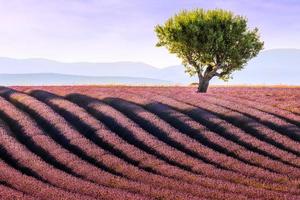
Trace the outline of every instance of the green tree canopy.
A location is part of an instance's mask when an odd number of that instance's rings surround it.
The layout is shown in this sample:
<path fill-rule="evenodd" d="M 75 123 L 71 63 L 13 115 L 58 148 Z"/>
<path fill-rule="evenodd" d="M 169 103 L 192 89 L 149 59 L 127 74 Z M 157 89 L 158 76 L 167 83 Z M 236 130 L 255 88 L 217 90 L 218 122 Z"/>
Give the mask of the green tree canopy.
<path fill-rule="evenodd" d="M 263 43 L 260 39 L 257 28 L 249 29 L 247 25 L 247 20 L 244 16 L 235 15 L 231 12 L 220 9 L 210 10 L 196 9 L 191 11 L 183 11 L 170 18 L 162 25 L 156 25 L 155 31 L 159 40 L 157 44 L 158 47 L 163 46 L 167 48 L 170 53 L 174 53 L 180 58 L 188 73 L 191 75 L 197 74 L 199 79 L 199 92 L 206 92 L 209 82 L 212 77 L 216 76 L 223 80 L 227 81 L 235 70 L 241 70 L 250 59 L 256 56 L 263 47 Z"/>

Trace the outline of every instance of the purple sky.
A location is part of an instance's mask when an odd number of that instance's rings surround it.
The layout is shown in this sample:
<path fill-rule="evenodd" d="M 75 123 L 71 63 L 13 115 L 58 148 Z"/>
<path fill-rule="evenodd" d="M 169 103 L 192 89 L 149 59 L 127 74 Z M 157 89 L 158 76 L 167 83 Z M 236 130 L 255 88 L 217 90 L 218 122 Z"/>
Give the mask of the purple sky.
<path fill-rule="evenodd" d="M 0 56 L 18 58 L 45 58 L 68 62 L 86 61 L 97 62 L 132 61 L 139 61 L 154 65 L 158 67 L 162 67 L 181 63 L 174 55 L 170 55 L 165 49 L 155 47 L 156 37 L 153 31 L 155 25 L 163 22 L 170 16 L 183 9 L 204 8 L 208 9 L 217 8 L 222 8 L 231 10 L 238 14 L 248 16 L 250 27 L 257 26 L 265 43 L 265 49 L 282 48 L 300 48 L 300 1 L 296 0 L 235 0 L 226 1 L 184 0 L 47 0 L 0 0 Z"/>

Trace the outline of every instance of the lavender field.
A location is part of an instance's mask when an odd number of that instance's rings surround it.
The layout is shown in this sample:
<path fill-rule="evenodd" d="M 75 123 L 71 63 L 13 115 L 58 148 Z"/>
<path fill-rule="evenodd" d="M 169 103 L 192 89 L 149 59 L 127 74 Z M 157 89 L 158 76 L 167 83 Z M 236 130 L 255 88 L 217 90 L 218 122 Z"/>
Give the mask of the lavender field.
<path fill-rule="evenodd" d="M 52 87 L 0 87 L 0 199 L 217 199 L 300 199 L 300 87 L 212 87 L 207 94 L 196 93 L 194 87 L 137 87 L 115 86 L 64 86 Z"/>

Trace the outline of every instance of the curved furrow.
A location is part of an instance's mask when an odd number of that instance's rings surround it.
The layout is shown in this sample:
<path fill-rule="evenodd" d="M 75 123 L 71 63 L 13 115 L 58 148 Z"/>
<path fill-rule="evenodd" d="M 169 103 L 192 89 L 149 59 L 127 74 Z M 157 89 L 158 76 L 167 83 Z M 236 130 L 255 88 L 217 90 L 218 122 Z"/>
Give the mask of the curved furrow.
<path fill-rule="evenodd" d="M 129 178 L 135 180 L 151 184 L 153 188 L 165 188 L 172 189 L 180 191 L 199 196 L 207 196 L 211 198 L 222 198 L 222 196 L 228 198 L 234 198 L 228 194 L 224 194 L 218 193 L 214 191 L 190 184 L 182 183 L 184 182 L 179 183 L 178 181 L 141 170 L 135 166 L 133 166 L 121 159 L 110 154 L 110 152 L 105 151 L 102 149 L 98 149 L 97 146 L 90 141 L 85 138 L 81 138 L 79 144 L 73 144 L 81 148 L 85 148 L 87 152 L 93 152 L 93 157 L 104 163 L 109 167 L 115 170 Z M 80 125 L 79 131 L 85 130 L 86 131 L 89 127 L 96 130 L 99 126 L 99 122 L 84 110 L 76 105 L 60 97 L 53 94 L 41 91 L 34 91 L 30 93 L 33 95 L 33 96 L 46 103 L 62 116 L 76 127 Z M 63 133 L 67 138 L 67 135 L 74 135 L 75 130 L 68 129 L 65 125 Z M 55 126 L 59 126 L 58 122 L 53 118 L 57 115 L 50 116 L 49 113 L 42 115 L 46 118 L 52 118 L 51 123 L 55 124 Z M 76 137 L 80 137 L 80 133 L 76 133 Z M 84 135 L 90 134 L 90 132 L 85 132 Z"/>
<path fill-rule="evenodd" d="M 160 141 L 155 139 L 154 137 L 148 136 L 148 134 L 141 129 L 139 130 L 141 133 L 142 131 L 145 137 L 143 140 L 146 140 L 146 138 L 153 138 L 151 139 L 155 142 L 158 142 L 158 144 L 156 145 L 161 146 L 165 144 L 161 142 Z M 132 134 L 132 131 L 127 131 L 129 135 L 129 137 L 131 137 L 131 138 L 133 141 L 135 137 L 133 137 L 134 135 L 130 135 L 131 134 Z M 171 150 L 175 150 L 175 153 L 177 152 L 175 149 L 172 149 L 168 151 L 169 153 L 173 152 Z M 186 155 L 181 153 L 181 152 L 178 152 L 180 154 L 178 155 L 183 156 Z M 171 155 L 173 154 L 168 155 L 172 157 L 174 157 L 172 158 L 176 157 L 176 154 L 175 154 L 172 156 Z M 165 146 L 166 147 L 165 151 L 169 149 L 171 147 Z M 155 148 L 154 149 L 153 147 L 153 151 L 155 151 Z M 191 161 L 189 162 L 193 162 L 192 160 L 193 160 L 192 158 Z M 128 141 L 130 139 L 128 138 L 127 138 Z M 160 148 L 161 147 L 156 147 L 156 148 Z M 185 167 L 188 168 L 188 166 Z M 136 131 L 135 132 L 136 134 Z"/>
<path fill-rule="evenodd" d="M 120 190 L 97 185 L 92 183 L 75 177 L 50 165 L 32 152 L 27 149 L 23 144 L 16 140 L 10 135 L 16 135 L 16 133 L 8 133 L 6 134 L 1 134 L 1 142 L 3 142 L 2 146 L 11 154 L 13 158 L 17 160 L 19 164 L 26 167 L 31 169 L 49 183 L 56 186 L 73 192 L 77 192 L 97 198 L 111 199 L 115 197 L 124 198 L 137 199 L 143 197 L 136 195 Z M 47 140 L 47 137 L 42 133 L 44 132 L 39 133 L 35 131 L 33 127 L 29 125 L 30 121 L 27 121 L 27 126 L 31 128 L 32 132 L 35 132 L 37 135 L 32 139 L 46 149 L 50 153 L 55 152 L 52 157 L 58 157 L 68 163 L 68 167 L 75 171 L 83 177 L 91 178 L 99 176 L 104 180 L 105 178 L 109 179 L 106 181 L 114 181 L 104 174 L 97 173 L 97 168 L 92 168 L 85 165 L 77 158 L 64 151 L 58 146 L 52 143 L 51 140 Z M 11 108 L 9 104 L 4 105 L 15 117 L 16 113 L 19 116 L 23 114 L 19 112 L 13 112 L 13 108 Z M 23 134 L 29 134 L 24 129 Z M 4 100 L 1 100 L 1 107 L 3 104 Z M 18 120 L 20 124 L 22 124 L 21 120 Z M 9 130 L 6 127 L 5 130 Z"/>
<path fill-rule="evenodd" d="M 210 131 L 205 127 L 196 122 L 187 116 L 172 109 L 171 108 L 157 102 L 149 100 L 153 94 L 146 99 L 142 99 L 141 95 L 130 97 L 127 91 L 126 95 L 126 99 L 134 100 L 139 101 L 141 105 L 150 111 L 161 117 L 163 119 L 179 130 L 183 133 L 194 139 L 198 142 L 203 144 L 219 152 L 240 160 L 246 163 L 252 163 L 258 166 L 263 166 L 264 168 L 284 174 L 288 174 L 292 176 L 299 176 L 300 171 L 291 166 L 270 159 L 257 153 L 252 152 L 237 144 L 222 137 L 215 133 Z M 196 150 L 197 144 L 190 147 Z M 213 160 L 219 157 L 211 155 Z M 189 140 L 188 144 L 192 145 L 194 143 Z"/>
<path fill-rule="evenodd" d="M 110 138 L 108 137 L 115 134 L 108 129 L 107 129 L 105 125 L 89 114 L 83 109 L 72 103 L 65 100 L 61 97 L 47 92 L 41 91 L 33 91 L 29 93 L 34 97 L 45 103 L 50 107 L 56 112 L 58 113 L 80 133 L 90 141 L 101 148 L 120 158 L 129 163 L 140 167 L 143 170 L 155 173 L 155 171 L 152 171 L 150 167 L 145 167 L 142 165 L 139 166 L 140 161 L 131 158 L 130 152 L 118 149 L 119 144 L 125 144 L 125 141 L 119 138 Z M 114 141 L 118 141 L 120 143 L 114 143 Z M 60 117 L 54 116 L 58 119 Z M 144 157 L 138 159 L 145 159 Z"/>
<path fill-rule="evenodd" d="M 246 116 L 255 120 L 269 128 L 279 133 L 285 137 L 288 137 L 298 142 L 299 144 L 300 138 L 300 128 L 292 124 L 288 123 L 283 120 L 279 118 L 261 111 L 250 108 L 245 108 L 245 107 L 238 104 L 228 105 L 231 103 L 222 101 L 217 102 L 215 98 L 205 97 L 206 101 L 208 101 L 225 108 L 230 109 Z M 298 157 L 300 154 L 300 148 L 299 148 L 295 150 L 299 152 Z"/>
<path fill-rule="evenodd" d="M 11 111 L 4 110 L 0 109 L 0 116 L 10 128 L 13 133 L 15 133 L 14 137 L 21 143 L 26 145 L 30 151 L 34 152 L 40 157 L 48 163 L 58 169 L 64 171 L 69 174 L 76 177 L 81 177 L 75 173 L 73 173 L 72 169 L 69 168 L 57 161 L 55 157 L 54 157 L 38 145 L 32 140 L 32 138 L 25 134 L 22 134 L 22 125 L 20 125 L 19 121 L 14 118 L 13 118 L 14 110 L 15 108 L 7 102 L 2 102 L 5 100 L 0 97 L 0 105 L 4 105 L 7 106 L 8 104 L 8 108 L 11 108 Z M 29 168 L 27 167 L 23 167 L 19 169 L 19 170 L 26 174 L 30 176 L 32 176 L 40 180 L 43 178 Z M 13 163 L 15 163 L 15 160 L 9 156 L 4 156 L 6 155 L 3 151 L 5 151 L 3 148 L 2 150 L 2 155 L 9 159 L 5 161 L 9 163 L 13 166 Z M 24 120 L 24 125 L 26 124 L 26 120 Z"/>
<path fill-rule="evenodd" d="M 199 162 L 196 160 L 199 160 L 206 166 L 210 165 L 217 169 L 227 170 L 231 170 L 230 169 L 222 166 L 212 160 L 210 160 L 200 154 L 198 154 L 183 145 L 179 142 L 175 140 L 174 140 L 166 134 L 158 134 L 159 131 L 153 129 L 157 129 L 154 126 L 152 131 L 149 132 L 156 138 L 152 138 L 156 141 L 158 137 L 158 141 L 157 142 L 161 143 L 162 141 L 162 144 L 158 144 L 159 146 L 163 145 L 167 145 L 166 149 L 170 148 L 170 152 L 175 150 L 178 155 L 182 157 L 183 156 L 190 159 L 189 165 L 193 165 L 197 164 L 194 162 Z M 108 98 L 103 100 L 109 104 L 115 104 L 114 100 L 119 101 L 119 99 L 116 99 Z M 191 167 L 187 165 L 183 165 L 185 169 L 191 169 Z M 148 132 L 151 125 L 147 125 L 148 127 L 146 131 L 147 132 Z M 151 124 L 151 122 L 147 122 L 145 121 L 146 124 Z M 176 154 L 174 154 L 174 159 L 176 156 Z M 127 132 L 131 132 L 128 129 Z M 139 125 L 137 126 L 142 126 L 140 125 Z M 111 128 L 113 128 L 112 125 Z M 138 131 L 141 132 L 141 131 L 142 130 Z M 147 140 L 146 137 L 145 140 Z M 154 150 L 154 149 L 155 148 L 151 149 Z M 177 163 L 182 163 L 180 162 L 179 162 Z"/>
<path fill-rule="evenodd" d="M 270 115 L 272 115 L 285 121 L 288 123 L 293 124 L 299 128 L 300 128 L 300 116 L 294 114 L 285 110 L 272 106 L 257 102 L 241 98 L 235 96 L 223 95 L 213 94 L 209 94 L 207 95 L 215 97 L 217 98 L 226 100 L 230 102 L 237 103 L 244 106 L 252 108 Z"/>
<path fill-rule="evenodd" d="M 180 93 L 176 95 L 189 95 L 189 98 L 198 99 L 198 101 L 204 101 L 208 103 L 211 103 L 236 112 L 248 117 L 249 121 L 252 119 L 279 133 L 284 137 L 288 137 L 294 140 L 299 141 L 300 141 L 300 128 L 281 119 L 269 114 L 265 113 L 253 108 L 244 106 L 237 102 L 233 104 L 231 102 L 214 97 L 211 95 L 207 94 L 201 95 L 193 93 L 185 92 L 178 92 Z M 300 146 L 298 143 L 298 148 L 295 149 L 295 151 L 298 151 L 298 157 L 300 154 Z"/>
<path fill-rule="evenodd" d="M 43 135 L 38 137 L 34 137 L 35 142 L 39 144 L 44 148 L 58 160 L 66 166 L 71 168 L 75 172 L 80 175 L 85 179 L 98 184 L 114 188 L 117 188 L 140 194 L 146 195 L 157 198 L 165 198 L 169 199 L 181 197 L 182 198 L 187 198 L 188 196 L 193 199 L 192 195 L 187 194 L 182 192 L 160 188 L 155 188 L 155 186 L 151 186 L 140 182 L 133 181 L 119 177 L 115 176 L 100 169 L 86 162 L 62 147 L 59 143 L 59 141 L 54 141 L 47 136 Z M 25 106 L 34 106 L 37 111 L 41 111 L 41 110 L 50 112 L 49 108 L 45 107 L 45 105 L 31 97 L 25 94 L 19 93 L 15 93 L 8 95 L 12 100 L 17 101 L 21 98 L 21 103 Z M 107 157 L 107 155 L 102 155 L 103 158 Z M 75 132 L 69 132 L 70 135 Z M 29 129 L 33 129 L 32 125 Z M 35 125 L 36 130 L 38 125 Z M 133 198 L 129 196 L 128 198 Z M 50 136 L 52 133 L 49 133 Z"/>
<path fill-rule="evenodd" d="M 141 117 L 142 113 L 146 113 L 142 109 L 137 107 L 136 105 L 132 105 L 131 103 L 120 99 L 109 98 L 104 101 L 108 102 L 115 107 L 119 109 L 130 117 L 134 120 L 144 128 L 153 133 L 154 132 L 156 137 L 158 137 L 166 142 L 169 142 L 160 136 L 167 136 L 168 140 L 173 140 L 177 142 L 175 143 L 180 143 L 180 140 L 177 139 L 182 137 L 180 133 L 170 127 L 166 125 L 162 126 L 162 123 L 160 123 L 156 120 L 148 118 L 145 118 L 145 116 Z M 225 166 L 227 165 L 228 168 L 232 168 L 235 171 L 248 176 L 251 176 L 266 180 L 278 182 L 289 182 L 289 178 L 286 176 L 277 174 L 264 170 L 260 168 L 244 165 L 242 167 L 236 164 L 234 159 L 228 161 L 218 157 L 217 156 L 215 160 L 219 159 L 219 161 L 223 160 Z M 190 163 L 192 167 L 200 165 L 191 163 Z M 146 117 L 150 117 L 148 113 Z M 174 146 L 174 148 L 178 148 L 178 146 Z M 172 145 L 172 142 L 167 144 Z M 170 130 L 165 130 L 168 128 Z"/>
<path fill-rule="evenodd" d="M 0 158 L 0 181 L 14 186 L 16 189 L 26 194 L 30 195 L 39 199 L 52 200 L 62 199 L 71 200 L 76 200 L 81 199 L 92 200 L 93 198 L 86 196 L 73 193 L 57 188 L 45 183 L 38 180 L 30 176 L 23 174 L 15 169 L 11 167 L 7 164 Z"/>
<path fill-rule="evenodd" d="M 264 114 L 254 110 L 250 109 L 242 113 L 242 110 L 245 110 L 246 108 L 242 106 L 237 107 L 237 104 L 232 105 L 228 104 L 226 105 L 228 106 L 218 105 L 222 103 L 222 101 L 218 99 L 213 99 L 206 95 L 198 95 L 194 93 L 187 93 L 183 92 L 172 95 L 170 93 L 168 97 L 172 98 L 177 98 L 181 99 L 180 101 L 193 106 L 200 107 L 208 111 L 212 111 L 219 116 L 225 119 L 227 118 L 234 125 L 238 126 L 246 131 L 255 132 L 259 134 L 263 134 L 265 133 L 264 137 L 277 145 L 281 146 L 286 150 L 298 156 L 300 155 L 300 147 L 299 142 L 293 140 L 297 140 L 298 134 L 300 137 L 300 130 L 296 126 L 290 125 L 279 119 L 274 119 L 271 115 L 264 116 Z M 263 118 L 263 119 L 269 126 L 265 126 L 259 118 Z M 276 124 L 282 124 L 281 131 L 278 131 L 278 125 L 274 125 Z M 181 97 L 189 94 L 189 99 L 187 100 Z M 273 120 L 272 124 L 266 122 L 268 120 Z M 256 113 L 258 116 L 254 117 L 253 113 Z M 285 127 L 286 129 L 285 134 L 284 131 Z M 271 125 L 274 129 L 270 128 Z M 290 134 L 290 137 L 286 136 Z"/>
<path fill-rule="evenodd" d="M 195 120 L 203 124 L 224 137 L 237 143 L 240 143 L 240 139 L 244 140 L 245 139 L 250 139 L 251 137 L 244 132 L 245 136 L 241 135 L 242 131 L 238 127 L 234 127 L 220 119 L 214 115 L 209 110 L 214 108 L 205 109 L 207 108 L 203 107 L 202 109 L 198 107 L 180 100 L 180 97 L 178 97 L 178 100 L 168 96 L 164 96 L 164 92 L 161 92 L 161 96 L 158 92 L 156 95 L 152 92 L 153 93 L 148 93 L 148 96 L 163 104 L 167 105 L 179 111 L 188 115 Z M 276 151 L 282 152 L 276 156 L 277 153 L 273 153 L 273 155 L 271 155 L 265 151 L 264 152 L 260 150 L 257 152 L 271 158 L 274 156 L 275 160 L 281 160 L 283 155 L 285 161 L 284 162 L 285 164 L 287 160 L 293 166 L 298 168 L 298 156 L 294 155 L 272 147 Z M 252 147 L 248 145 L 250 144 L 260 148 L 265 148 L 268 144 L 270 147 L 270 144 L 266 143 L 263 145 L 258 145 L 257 146 L 258 142 L 264 144 L 258 140 L 254 142 L 247 141 L 249 142 L 242 142 L 242 145 L 250 149 L 250 151 Z M 253 151 L 257 151 L 257 149 L 252 149 Z M 229 126 L 228 130 L 224 129 Z M 143 92 L 143 96 L 147 93 Z M 223 130 L 227 134 L 222 133 Z M 238 134 L 239 136 L 234 136 Z M 195 99 L 195 103 L 197 103 Z M 141 91 L 140 95 L 142 94 Z"/>
<path fill-rule="evenodd" d="M 17 160 L 9 154 L 5 148 L 1 143 L 0 146 L 0 158 L 12 167 L 19 171 L 23 174 L 27 175 L 28 176 L 34 177 L 36 179 L 45 183 L 47 183 L 47 181 L 42 178 L 44 177 L 42 177 L 30 168 L 22 165 L 18 164 L 18 160 Z M 1 133 L 3 133 L 4 132 L 1 127 Z M 0 125 L 1 124 L 4 122 L 0 121 Z M 0 117 L 1 119 L 2 117 L 2 116 Z"/>
<path fill-rule="evenodd" d="M 239 128 L 239 123 L 234 126 L 227 122 L 226 123 L 226 119 L 222 119 L 218 117 L 214 114 L 212 110 L 208 110 L 204 105 L 201 110 L 201 108 L 193 106 L 191 103 L 183 102 L 176 95 L 177 101 L 175 98 L 174 94 L 172 98 L 165 96 L 160 96 L 160 101 L 188 115 L 195 120 L 203 124 L 215 132 L 230 140 L 237 142 L 242 142 L 244 146 L 253 146 L 258 149 L 268 152 L 277 157 L 283 160 L 295 165 L 299 166 L 299 158 L 288 150 L 286 150 L 286 147 L 279 143 L 269 138 L 268 135 L 262 135 L 259 131 L 251 132 L 250 133 L 248 129 L 244 131 Z M 194 104 L 199 104 L 203 103 L 195 100 Z M 223 117 L 225 114 L 219 116 Z M 211 105 L 205 105 L 210 106 Z"/>
<path fill-rule="evenodd" d="M 214 92 L 210 91 L 209 93 L 205 94 L 205 96 L 214 97 L 218 99 L 227 101 L 233 103 L 237 103 L 238 105 L 242 105 L 248 108 L 248 107 L 274 116 L 283 120 L 290 124 L 292 124 L 298 127 L 300 127 L 300 116 L 286 110 L 264 103 L 255 101 L 255 97 L 251 100 L 242 97 L 244 92 L 245 92 L 245 89 L 240 91 L 237 93 L 233 93 L 228 90 L 222 92 L 221 88 L 221 92 L 219 88 Z M 186 92 L 191 95 L 197 95 L 197 94 L 193 88 L 183 88 L 185 89 L 179 91 L 174 88 L 170 88 L 170 90 L 164 90 L 163 93 L 167 93 L 170 94 L 175 91 L 179 93 L 183 92 L 184 94 Z M 270 99 L 276 98 L 271 95 L 268 95 L 264 97 Z M 285 101 L 287 96 L 283 94 L 279 97 L 285 96 L 284 97 L 281 102 Z M 248 94 L 250 97 L 252 93 Z M 262 93 L 264 93 L 263 90 Z"/>
<path fill-rule="evenodd" d="M 111 162 L 114 165 L 118 165 L 114 168 L 116 168 L 124 174 L 133 179 L 138 180 L 149 183 L 151 183 L 154 188 L 159 184 L 159 187 L 163 187 L 176 190 L 190 193 L 199 196 L 207 196 L 211 198 L 222 198 L 221 196 L 228 198 L 234 198 L 230 193 L 226 194 L 224 193 L 222 194 L 207 188 L 204 188 L 200 186 L 187 185 L 182 182 L 179 184 L 172 179 L 166 178 L 159 176 L 139 171 L 135 168 L 119 160 L 117 160 L 110 156 L 110 157 L 103 161 L 107 163 Z M 69 121 L 73 121 L 76 125 L 80 124 L 86 131 L 88 127 L 93 127 L 95 130 L 100 128 L 99 122 L 87 113 L 81 108 L 76 105 L 69 102 L 52 94 L 40 91 L 36 91 L 31 93 L 41 100 L 46 102 L 50 106 L 65 117 Z M 87 134 L 96 134 L 94 133 L 88 132 Z M 108 154 L 105 156 L 109 156 Z M 82 125 L 85 124 L 85 126 Z"/>
<path fill-rule="evenodd" d="M 234 96 L 259 103 L 272 106 L 272 107 L 276 107 L 279 109 L 285 110 L 290 113 L 295 115 L 300 116 L 300 107 L 298 99 L 300 95 L 297 93 L 300 89 L 284 88 L 263 88 L 259 89 L 255 88 L 249 88 L 247 92 L 241 88 L 233 90 L 226 88 L 228 89 L 224 89 L 230 96 Z M 297 100 L 292 100 L 290 97 L 294 97 L 294 99 L 298 97 L 298 98 Z M 298 104 L 298 109 L 297 107 Z"/>
<path fill-rule="evenodd" d="M 41 198 L 34 197 L 30 195 L 24 193 L 11 187 L 7 186 L 7 185 L 0 182 L 0 199 L 11 200 L 37 200 Z"/>
<path fill-rule="evenodd" d="M 121 134 L 124 134 L 124 132 L 130 132 L 130 138 L 128 138 L 128 142 L 131 143 L 136 134 L 136 138 L 140 137 L 139 135 L 144 132 L 139 126 L 126 117 L 121 113 L 120 113 L 109 106 L 103 103 L 98 100 L 82 95 L 76 94 L 72 94 L 67 97 L 68 99 L 77 103 L 87 109 L 89 112 L 100 120 L 107 124 L 108 126 Z M 251 191 L 254 191 L 247 188 L 243 188 L 245 194 L 253 195 Z M 147 145 L 149 143 L 148 140 L 141 139 L 141 141 L 136 141 L 135 145 L 143 143 L 144 140 Z M 235 191 L 240 191 L 241 187 L 237 185 Z M 215 188 L 219 188 L 221 185 L 215 184 Z M 222 185 L 230 185 L 228 183 L 224 182 Z M 204 179 L 202 182 L 206 184 L 207 180 Z M 176 173 L 177 177 L 181 174 Z M 184 179 L 184 177 L 179 177 L 180 179 Z M 170 174 L 171 170 L 170 169 L 168 174 Z M 231 186 L 230 189 L 234 189 Z M 210 187 L 212 186 L 210 182 Z"/>
<path fill-rule="evenodd" d="M 181 96 L 173 95 L 173 98 L 182 99 L 183 103 L 191 105 L 202 109 L 212 113 L 240 128 L 249 133 L 254 135 L 260 139 L 272 144 L 284 150 L 294 154 L 298 156 L 300 151 L 299 143 L 286 136 L 282 135 L 258 122 L 254 119 L 248 117 L 238 112 L 219 106 L 203 100 L 199 102 L 199 98 L 196 98 L 191 95 L 190 100 L 185 99 Z M 299 156 L 297 159 L 297 165 L 299 165 Z"/>
<path fill-rule="evenodd" d="M 153 121 L 153 119 L 149 119 L 149 117 L 150 113 L 144 111 L 140 108 L 135 105 L 130 104 L 126 102 L 119 101 L 115 102 L 109 102 L 119 109 L 120 109 L 129 117 L 134 119 L 132 120 L 138 121 L 138 123 L 144 125 L 148 123 L 146 122 L 152 121 L 150 129 L 151 128 L 153 128 L 153 126 L 152 124 L 156 124 L 154 125 L 160 124 L 160 121 L 156 120 L 157 121 Z M 145 115 L 142 117 L 144 117 L 148 118 L 147 120 L 142 120 L 142 122 L 140 117 L 138 120 L 135 117 L 138 115 Z M 172 130 L 165 131 L 164 135 L 166 132 L 168 135 L 168 133 L 176 131 L 170 127 Z M 226 178 L 232 179 L 234 177 L 232 174 L 230 178 L 227 176 Z M 201 169 L 207 173 L 209 173 L 209 170 L 203 170 L 204 168 Z M 278 179 L 278 181 L 283 181 L 283 179 Z M 131 112 L 135 112 L 135 114 L 133 114 Z M 164 126 L 167 126 L 167 124 L 164 124 Z M 146 128 L 147 130 L 147 127 L 143 127 Z M 130 113 L 132 114 L 130 115 L 129 113 Z M 159 128 L 164 128 L 162 127 L 161 127 Z M 160 134 L 162 133 L 160 132 L 159 132 Z M 195 165 L 196 167 L 198 166 L 196 165 Z M 216 173 L 213 174 L 216 175 Z M 218 175 L 219 177 L 221 176 L 219 175 Z M 200 162 L 198 165 L 199 166 Z M 186 162 L 185 160 L 184 162 Z M 227 171 L 226 173 L 228 173 Z M 224 176 L 223 174 L 222 176 Z M 261 174 L 260 176 L 262 176 Z M 286 180 L 288 180 L 287 178 Z M 134 115 L 136 116 L 133 116 Z"/>
<path fill-rule="evenodd" d="M 288 174 L 291 176 L 296 176 L 296 178 L 300 174 L 298 169 L 269 159 L 258 154 L 254 155 L 246 150 L 242 151 L 237 145 L 232 142 L 228 144 L 228 141 L 221 137 L 215 137 L 219 136 L 211 132 L 207 131 L 204 127 L 199 127 L 198 123 L 193 123 L 193 120 L 191 120 L 186 116 L 171 109 L 161 104 L 157 104 L 157 103 L 145 100 L 141 100 L 140 98 L 133 98 L 133 101 L 142 105 L 152 112 L 158 115 L 176 128 L 181 130 L 184 133 L 196 139 L 201 143 L 207 141 L 207 138 L 210 138 L 210 141 L 214 141 L 220 145 L 216 146 L 213 143 L 212 149 L 217 149 L 221 147 L 221 154 L 223 149 L 221 145 L 225 145 L 227 147 L 226 152 L 230 148 L 232 152 L 236 154 L 236 156 L 244 156 L 244 160 L 249 160 L 249 158 L 253 162 L 260 165 L 263 161 L 264 167 L 274 170 L 283 174 Z M 206 154 L 211 156 L 212 159 L 216 160 L 217 156 L 210 153 L 206 152 Z M 125 95 L 126 99 L 130 99 L 128 92 Z M 194 142 L 188 141 L 187 145 L 192 145 Z M 205 131 L 199 135 L 199 130 Z M 204 133 L 208 137 L 201 137 Z M 190 127 L 192 122 L 193 129 L 192 131 Z M 187 127 L 187 121 L 189 121 L 190 125 Z M 194 144 L 193 149 L 196 149 L 196 146 Z M 120 96 L 120 92 L 118 92 L 119 97 Z"/>
<path fill-rule="evenodd" d="M 134 192 L 138 191 L 142 194 L 148 194 L 148 195 L 152 194 L 158 196 L 176 196 L 176 192 L 164 190 L 151 191 L 150 186 L 143 186 L 143 184 L 136 183 L 132 183 L 126 180 L 122 180 L 116 177 L 111 176 L 110 174 L 104 173 L 99 172 L 99 168 L 92 167 L 81 161 L 75 156 L 71 155 L 67 152 L 62 149 L 50 140 L 45 135 L 41 135 L 33 138 L 34 141 L 44 147 L 50 153 L 54 155 L 59 160 L 74 171 L 86 178 L 87 180 L 97 181 L 97 183 L 109 186 L 122 188 L 130 190 Z M 96 188 L 92 193 L 98 193 Z M 86 192 L 92 192 L 87 190 Z M 114 194 L 113 190 L 111 194 Z M 173 193 L 173 195 L 168 193 Z M 59 178 L 59 176 L 56 177 Z"/>
<path fill-rule="evenodd" d="M 92 100 L 88 100 L 88 98 L 92 98 L 86 96 L 73 94 L 74 95 L 69 95 L 68 98 L 69 99 L 80 104 L 81 105 L 85 104 L 87 106 L 88 103 L 88 110 L 95 116 L 100 120 L 111 124 L 112 127 L 119 127 L 125 125 L 129 128 L 131 132 L 137 134 L 141 134 L 142 132 L 143 131 L 137 128 L 136 129 L 137 130 L 133 130 L 133 125 L 129 125 L 133 123 L 121 114 L 116 111 L 108 106 L 102 103 L 98 100 L 92 99 Z M 119 131 L 124 132 L 124 126 L 122 130 L 121 128 Z M 217 188 L 220 185 L 216 185 Z M 235 190 L 238 190 L 238 186 L 237 189 Z"/>
<path fill-rule="evenodd" d="M 28 157 L 27 152 L 21 152 L 24 151 L 28 151 L 27 149 L 23 149 L 25 148 L 17 142 L 11 135 L 13 135 L 12 133 L 8 132 L 9 128 L 3 125 L 3 122 L 0 122 L 1 126 L 0 131 L 0 141 L 1 153 L 0 160 L 1 160 L 7 163 L 4 164 L 8 164 L 11 168 L 12 167 L 20 173 L 33 178 L 38 181 L 51 187 L 57 188 L 58 190 L 63 189 L 64 191 L 64 188 L 58 187 L 50 182 L 48 178 L 43 175 L 39 175 L 38 170 L 36 170 L 35 166 L 30 166 L 25 163 L 29 161 L 31 156 L 30 154 L 28 159 L 27 155 Z M 46 170 L 49 168 L 43 168 L 42 169 L 43 165 L 39 165 L 39 170 Z M 52 173 L 51 175 L 63 177 L 62 174 Z M 79 194 L 75 194 L 76 192 L 72 191 L 74 192 L 69 192 L 72 193 L 76 196 L 83 196 Z M 25 157 L 26 161 L 24 163 L 24 159 Z M 23 157 L 20 160 L 19 157 Z M 9 182 L 5 184 L 9 184 L 11 182 Z M 24 169 L 29 169 L 25 171 Z M 49 171 L 52 172 L 54 171 Z M 3 180 L 6 181 L 8 180 Z"/>

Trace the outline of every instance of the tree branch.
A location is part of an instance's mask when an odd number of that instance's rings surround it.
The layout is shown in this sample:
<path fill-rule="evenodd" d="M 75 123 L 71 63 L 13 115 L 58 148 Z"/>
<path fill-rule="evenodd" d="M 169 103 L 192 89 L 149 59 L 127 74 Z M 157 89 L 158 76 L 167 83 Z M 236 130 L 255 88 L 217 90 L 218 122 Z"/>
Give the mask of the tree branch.
<path fill-rule="evenodd" d="M 199 78 L 203 78 L 203 76 L 201 72 L 200 66 L 195 62 L 190 54 L 189 54 L 186 56 L 189 64 L 193 66 L 196 70 Z"/>

